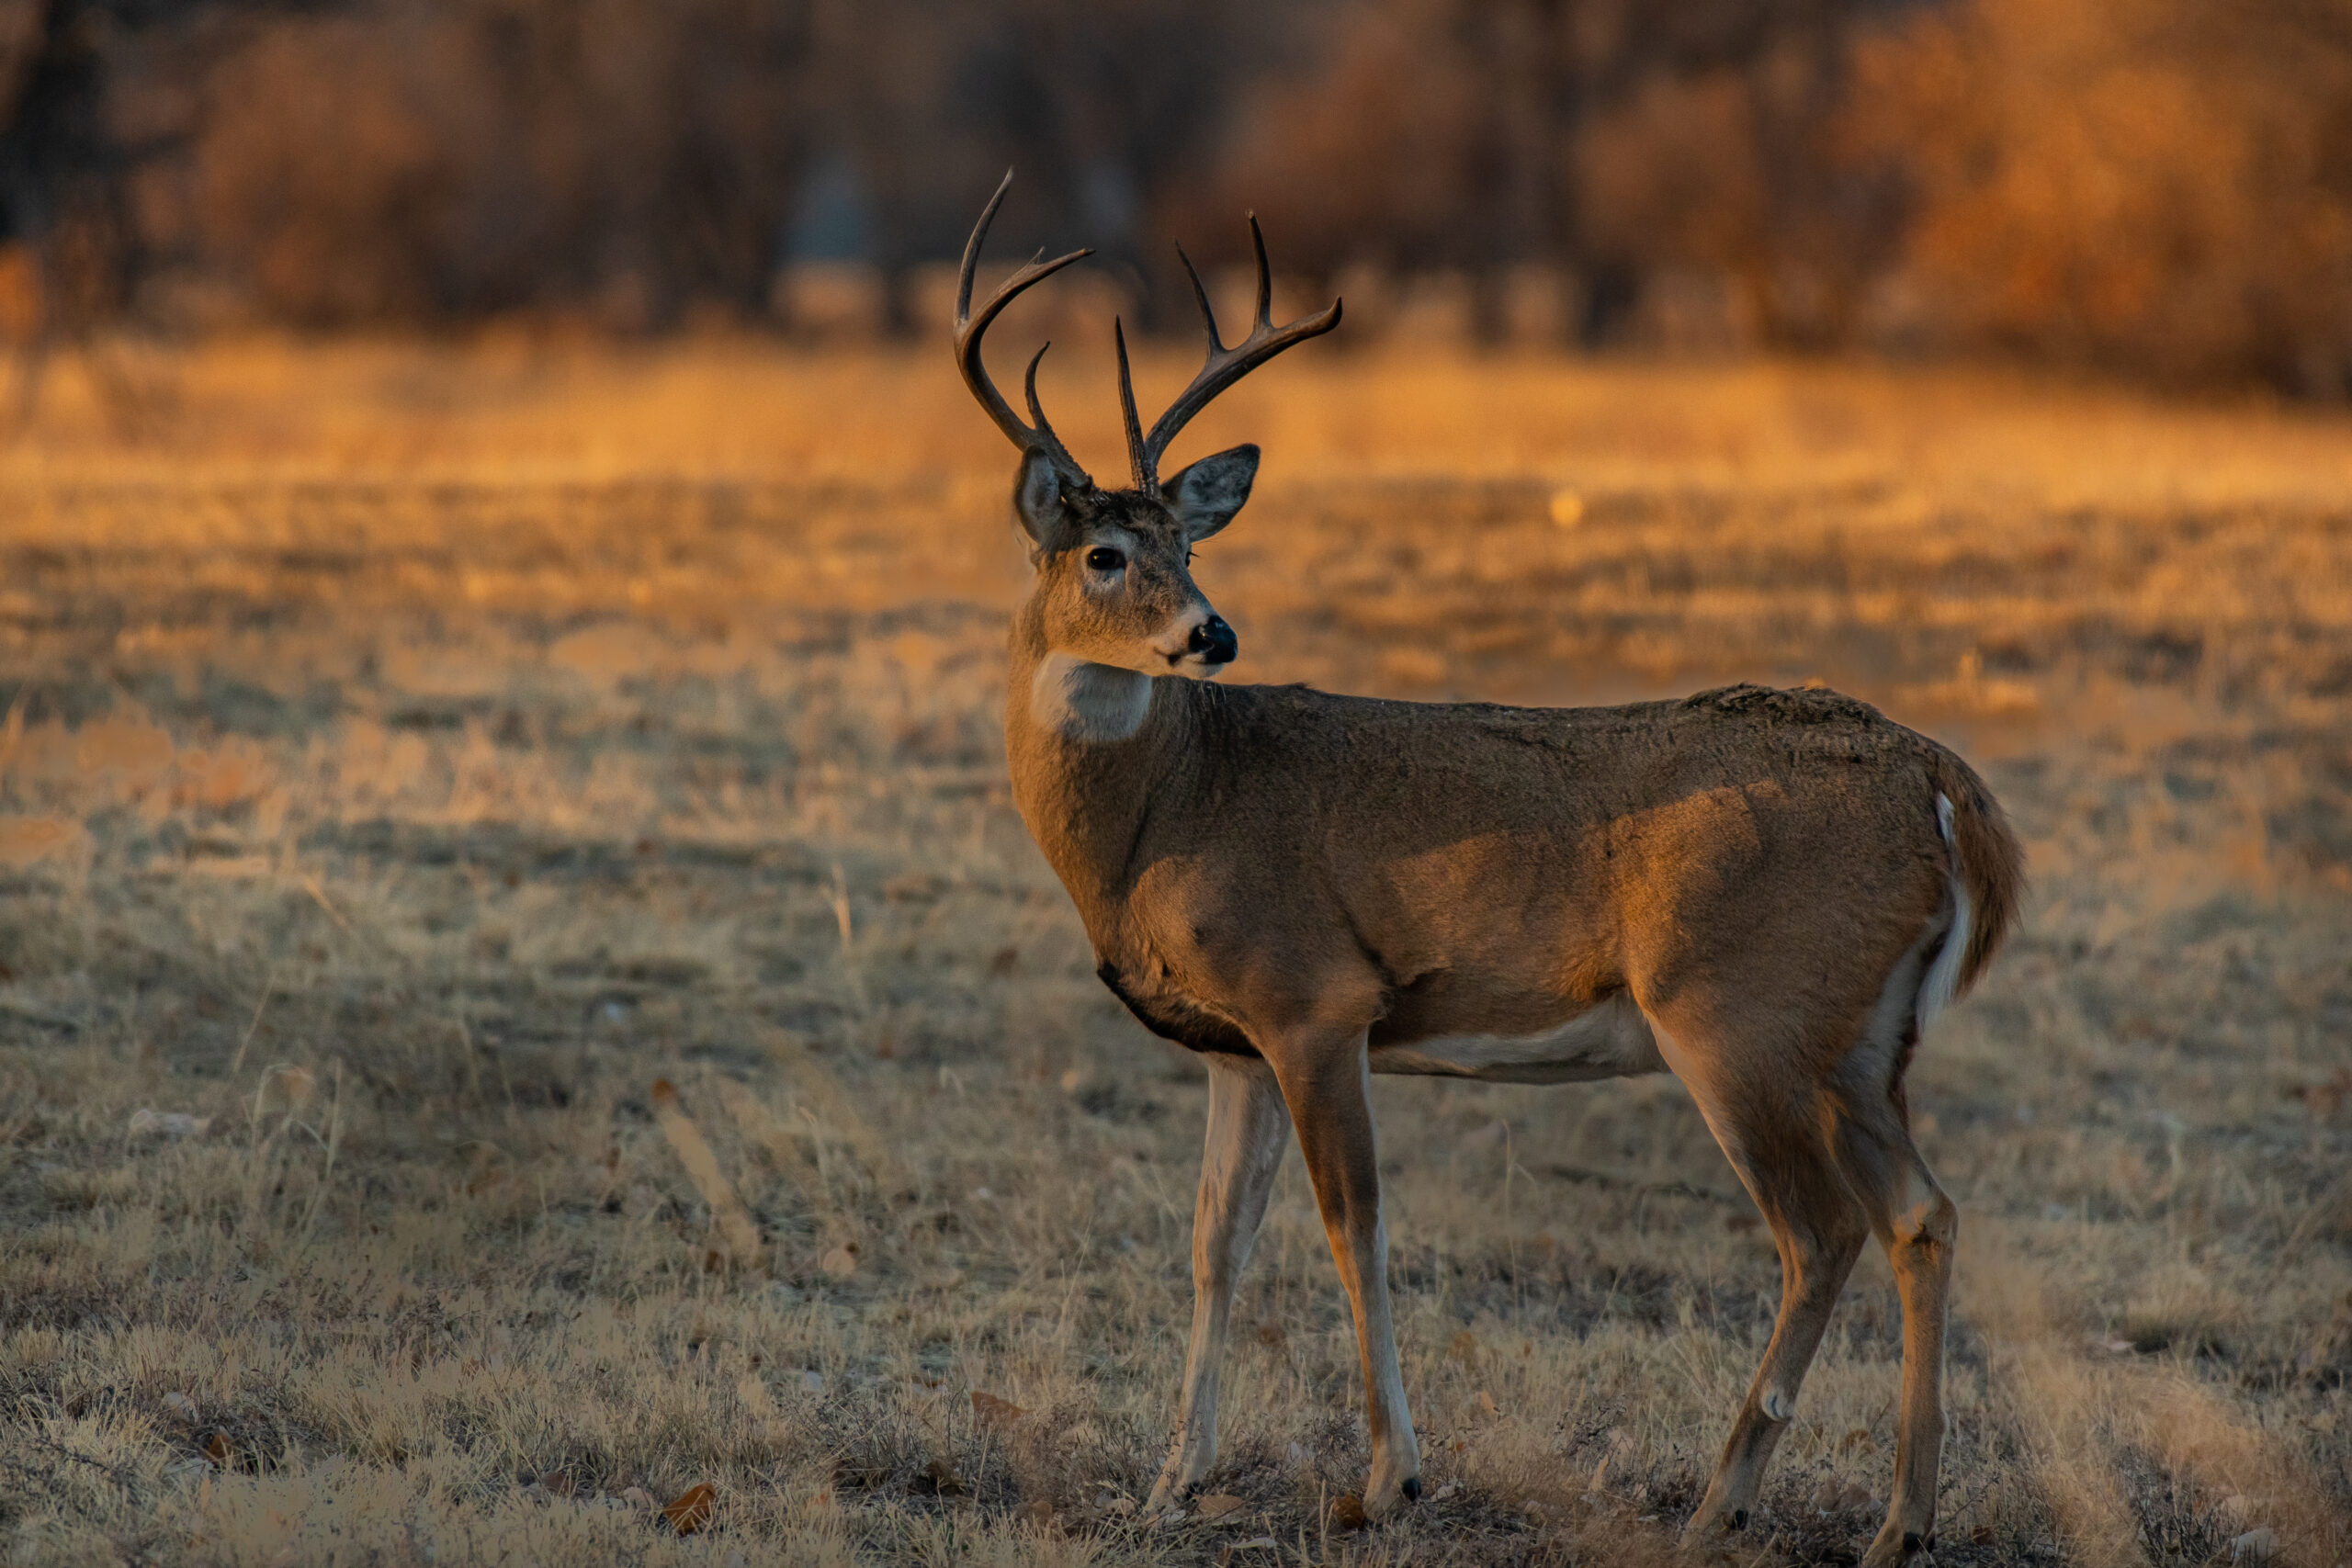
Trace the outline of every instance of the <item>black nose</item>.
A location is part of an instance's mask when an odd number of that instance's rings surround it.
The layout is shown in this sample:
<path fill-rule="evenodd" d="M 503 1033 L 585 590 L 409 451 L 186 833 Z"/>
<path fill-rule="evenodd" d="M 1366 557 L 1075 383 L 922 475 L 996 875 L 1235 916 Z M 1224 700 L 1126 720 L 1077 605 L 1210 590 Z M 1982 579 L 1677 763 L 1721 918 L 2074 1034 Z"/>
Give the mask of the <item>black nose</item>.
<path fill-rule="evenodd" d="M 1238 639 L 1231 626 L 1219 616 L 1213 616 L 1194 626 L 1189 636 L 1188 651 L 1203 657 L 1207 663 L 1219 664 L 1230 662 L 1238 657 Z"/>

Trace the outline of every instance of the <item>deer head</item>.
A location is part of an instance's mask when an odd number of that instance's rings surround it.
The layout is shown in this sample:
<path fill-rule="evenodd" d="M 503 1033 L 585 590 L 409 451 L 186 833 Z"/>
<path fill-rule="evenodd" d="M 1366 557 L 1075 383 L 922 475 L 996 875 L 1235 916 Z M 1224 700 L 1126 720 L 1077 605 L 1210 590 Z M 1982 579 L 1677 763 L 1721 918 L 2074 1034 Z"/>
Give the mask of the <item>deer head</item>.
<path fill-rule="evenodd" d="M 1238 639 L 1193 582 L 1188 569 L 1193 547 L 1228 524 L 1248 500 L 1259 463 L 1259 447 L 1248 444 L 1204 457 L 1161 480 L 1159 461 L 1182 427 L 1223 389 L 1288 347 L 1333 329 L 1341 318 L 1338 300 L 1320 313 L 1277 329 L 1270 320 L 1272 280 L 1263 238 L 1252 215 L 1258 280 L 1255 322 L 1247 339 L 1230 348 L 1224 344 L 1198 273 L 1179 247 L 1206 323 L 1209 352 L 1201 372 L 1146 434 L 1136 413 L 1122 323 L 1114 322 L 1121 400 L 1132 476 L 1126 489 L 1099 487 L 1055 434 L 1038 399 L 1035 375 L 1045 347 L 1029 362 L 1024 387 L 1031 423 L 1024 423 L 995 387 L 981 360 L 981 337 L 998 315 L 1021 293 L 1091 252 L 1081 249 L 1046 262 L 1041 255 L 1017 270 L 974 313 L 971 303 L 975 272 L 986 236 L 1012 178 L 1009 172 L 982 213 L 963 256 L 956 305 L 956 353 L 967 389 L 1022 454 L 1013 491 L 1014 514 L 1030 541 L 1035 578 L 1024 613 L 1042 635 L 1047 656 L 1147 674 L 1211 678 L 1237 656 Z"/>

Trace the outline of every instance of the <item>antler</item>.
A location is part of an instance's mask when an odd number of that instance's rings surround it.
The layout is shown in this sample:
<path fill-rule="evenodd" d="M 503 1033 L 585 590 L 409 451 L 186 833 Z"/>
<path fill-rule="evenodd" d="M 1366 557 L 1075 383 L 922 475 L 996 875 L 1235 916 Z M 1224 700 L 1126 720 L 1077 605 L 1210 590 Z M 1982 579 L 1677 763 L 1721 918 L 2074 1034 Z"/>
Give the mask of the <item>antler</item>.
<path fill-rule="evenodd" d="M 1261 231 L 1253 212 L 1249 219 L 1258 270 L 1254 327 L 1243 342 L 1229 348 L 1222 341 L 1206 290 L 1196 270 L 1180 244 L 1178 252 L 1190 277 L 1208 332 L 1208 350 L 1204 368 L 1145 435 L 1136 410 L 1123 332 L 1114 324 L 1120 390 L 1135 487 L 1147 494 L 1159 493 L 1158 461 L 1187 423 L 1228 386 L 1285 349 L 1332 330 L 1340 321 L 1341 303 L 1338 299 L 1325 310 L 1277 329 L 1271 321 L 1272 286 L 1271 268 Z"/>
<path fill-rule="evenodd" d="M 982 337 L 996 317 L 1019 295 L 1060 269 L 1092 254 L 1082 248 L 1047 262 L 1041 253 L 1001 284 L 974 318 L 969 309 L 977 264 L 989 231 L 1013 177 L 1009 169 L 972 231 L 961 264 L 956 315 L 956 356 L 967 389 L 1003 433 L 1023 451 L 1046 455 L 1067 479 L 1087 488 L 1093 482 L 1056 435 L 1042 409 L 1036 390 L 1036 372 L 1048 343 L 1030 360 L 1025 379 L 1026 402 L 1035 426 L 1024 424 L 994 385 L 984 366 L 981 354 Z"/>

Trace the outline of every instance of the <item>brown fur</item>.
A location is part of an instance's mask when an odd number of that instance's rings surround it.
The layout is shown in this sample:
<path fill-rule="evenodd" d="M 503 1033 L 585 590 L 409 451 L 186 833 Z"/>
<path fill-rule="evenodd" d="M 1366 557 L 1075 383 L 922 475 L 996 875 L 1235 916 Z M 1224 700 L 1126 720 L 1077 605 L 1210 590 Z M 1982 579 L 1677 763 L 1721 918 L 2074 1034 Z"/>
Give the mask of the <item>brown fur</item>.
<path fill-rule="evenodd" d="M 1905 1312 L 1905 1361 L 1894 1503 L 1868 1562 L 1902 1562 L 1932 1536 L 1943 1333 L 1956 1214 L 1911 1144 L 1901 1077 L 1917 1041 L 1916 998 L 1951 924 L 1955 872 L 1973 910 L 1958 985 L 1977 978 L 2016 915 L 2022 858 L 1996 802 L 1961 758 L 1859 702 L 1827 691 L 1733 686 L 1671 702 L 1575 710 L 1418 704 L 1144 676 L 1181 666 L 1168 627 L 1211 613 L 1187 570 L 1191 546 L 1231 514 L 1202 524 L 1159 498 L 1058 484 L 1034 457 L 1016 492 L 1037 574 L 1013 626 L 1006 738 L 1016 803 L 1080 910 L 1107 983 L 1148 1025 L 1223 1061 L 1196 1224 L 1196 1308 L 1178 1440 L 1152 1497 L 1165 1507 L 1214 1463 L 1216 1374 L 1231 1294 L 1275 1161 L 1264 1141 L 1295 1126 L 1358 1323 L 1374 1456 L 1364 1496 L 1376 1514 L 1418 1493 L 1418 1456 L 1394 1354 L 1366 1071 L 1458 1070 L 1543 1080 L 1670 1067 L 1682 1078 L 1774 1232 L 1784 1270 L 1781 1317 L 1691 1529 L 1743 1522 L 1859 1246 L 1874 1233 L 1892 1258 Z M 1075 670 L 1102 685 L 1126 728 L 1104 738 L 1033 694 Z M 1226 501 L 1245 493 L 1255 451 L 1218 456 Z M 1463 1041 L 1502 1041 L 1500 1061 L 1443 1056 Z M 1115 579 L 1084 564 L 1108 542 L 1128 557 Z M 1952 844 L 1939 825 L 1938 795 L 1952 805 Z"/>
<path fill-rule="evenodd" d="M 1127 980 L 1255 1033 L 1318 1010 L 1335 987 L 1358 993 L 1374 1047 L 1444 1034 L 1533 1032 L 1622 988 L 1652 1013 L 1699 987 L 1788 998 L 1793 1010 L 1760 1026 L 1822 1072 L 1849 1043 L 1891 966 L 1943 908 L 1948 860 L 1934 810 L 1939 790 L 1952 799 L 1963 877 L 1977 909 L 1963 975 L 1973 980 L 2014 915 L 2018 858 L 2014 840 L 1971 770 L 1944 748 L 1835 693 L 1735 687 L 1673 703 L 1568 711 L 1394 703 L 1290 689 L 1156 682 L 1148 719 L 1135 738 L 1109 746 L 1068 743 L 1033 723 L 1023 698 L 1040 644 L 1016 650 L 1007 732 L 1017 800 L 1079 908 L 1100 956 Z"/>
<path fill-rule="evenodd" d="M 1339 308 L 1277 331 L 1261 237 L 1257 321 L 1245 343 L 1226 349 L 1212 321 L 1205 368 L 1146 438 L 1121 358 L 1122 400 L 1136 488 L 1103 491 L 1069 457 L 1030 391 L 1034 427 L 1015 417 L 978 364 L 979 335 L 1005 300 L 1075 258 L 1031 265 L 971 317 L 972 272 L 1002 186 L 968 244 L 959 285 L 957 360 L 976 396 L 1024 454 L 1013 493 L 1036 573 L 1013 627 L 1005 738 L 1017 806 L 1080 912 L 1105 982 L 1147 1025 L 1210 1055 L 1213 1090 L 1195 1229 L 1195 1308 L 1175 1442 L 1146 1506 L 1163 1510 L 1214 1468 L 1217 1371 L 1234 1290 L 1289 1128 L 1295 1130 L 1357 1326 L 1373 1458 L 1363 1502 L 1374 1517 L 1419 1495 L 1419 1455 L 1395 1350 L 1369 1075 L 1392 1070 L 1548 1081 L 1670 1068 L 1681 1078 L 1776 1236 L 1784 1299 L 1765 1356 L 1689 1531 L 1741 1526 L 1864 1236 L 1887 1249 L 1905 1309 L 1905 1356 L 1894 1503 L 1865 1564 L 1902 1562 L 1931 1540 L 1940 1441 L 1943 1336 L 1957 1213 L 1911 1143 L 1902 1077 L 1963 894 L 1971 917 L 1955 989 L 1981 974 L 2016 913 L 2021 855 L 1983 783 L 1952 752 L 1836 693 L 1733 686 L 1664 704 L 1557 710 L 1384 702 L 1303 689 L 1206 685 L 1236 645 L 1189 575 L 1192 547 L 1224 527 L 1245 502 L 1259 463 L 1254 446 L 1213 454 L 1160 485 L 1156 460 L 1191 412 L 1254 365 L 1338 323 Z"/>

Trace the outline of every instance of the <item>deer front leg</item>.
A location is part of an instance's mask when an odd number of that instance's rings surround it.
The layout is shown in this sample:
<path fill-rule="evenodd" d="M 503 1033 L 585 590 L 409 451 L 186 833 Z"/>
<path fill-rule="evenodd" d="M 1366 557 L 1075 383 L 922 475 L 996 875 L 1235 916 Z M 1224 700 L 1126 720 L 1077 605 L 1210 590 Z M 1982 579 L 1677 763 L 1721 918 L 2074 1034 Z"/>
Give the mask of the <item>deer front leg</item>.
<path fill-rule="evenodd" d="M 1365 1034 L 1361 1029 L 1343 1039 L 1294 1040 L 1272 1057 L 1288 1105 L 1332 1250 L 1351 1305 L 1363 1371 L 1372 1460 L 1363 1499 L 1367 1515 L 1376 1518 L 1420 1495 L 1418 1448 L 1401 1382 L 1386 1280 L 1387 1246 L 1382 1219 Z"/>
<path fill-rule="evenodd" d="M 1193 1241 L 1193 1264 L 1195 1299 L 1175 1442 L 1146 1504 L 1147 1515 L 1164 1511 L 1206 1477 L 1216 1462 L 1219 1373 L 1235 1289 L 1262 1220 L 1291 1124 L 1274 1076 L 1262 1060 L 1214 1055 L 1208 1056 L 1210 1109 Z"/>

